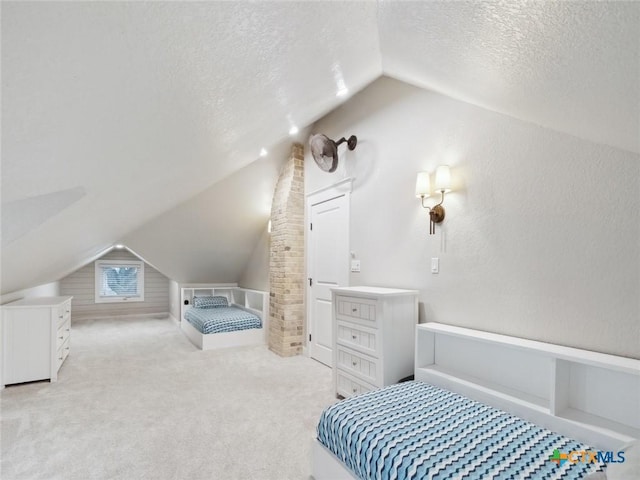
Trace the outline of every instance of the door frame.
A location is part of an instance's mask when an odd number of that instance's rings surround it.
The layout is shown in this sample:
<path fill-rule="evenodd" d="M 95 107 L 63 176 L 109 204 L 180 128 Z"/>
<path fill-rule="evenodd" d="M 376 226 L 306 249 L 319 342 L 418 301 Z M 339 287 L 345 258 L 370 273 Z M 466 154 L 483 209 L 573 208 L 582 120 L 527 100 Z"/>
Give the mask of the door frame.
<path fill-rule="evenodd" d="M 304 238 L 305 248 L 305 306 L 306 315 L 303 350 L 303 355 L 309 357 L 310 353 L 308 336 L 311 328 L 311 304 L 309 300 L 310 294 L 310 288 L 307 281 L 309 276 L 310 264 L 309 231 L 311 208 L 314 205 L 328 201 L 341 196 L 345 196 L 346 202 L 346 209 L 347 225 L 346 238 L 349 252 L 350 250 L 350 196 L 352 191 L 354 178 L 348 177 L 335 183 L 306 194 L 305 203 L 305 234 Z M 347 287 L 350 282 L 349 271 L 349 267 L 347 264 L 346 271 Z"/>

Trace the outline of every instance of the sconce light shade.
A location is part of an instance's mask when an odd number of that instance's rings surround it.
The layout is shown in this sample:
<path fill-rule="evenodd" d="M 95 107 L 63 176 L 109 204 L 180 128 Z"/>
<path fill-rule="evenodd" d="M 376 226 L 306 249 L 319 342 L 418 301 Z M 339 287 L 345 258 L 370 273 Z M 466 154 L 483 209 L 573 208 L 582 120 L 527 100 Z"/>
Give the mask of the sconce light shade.
<path fill-rule="evenodd" d="M 420 172 L 417 174 L 416 187 L 415 194 L 417 198 L 426 197 L 425 198 L 430 196 L 430 178 L 428 172 Z"/>
<path fill-rule="evenodd" d="M 451 188 L 451 176 L 449 166 L 443 165 L 436 168 L 435 181 L 436 191 L 440 192 L 441 198 L 438 204 L 431 206 L 425 205 L 425 198 L 430 195 L 430 178 L 428 172 L 420 172 L 417 174 L 416 189 L 416 196 L 421 199 L 422 208 L 428 209 L 430 221 L 430 234 L 435 234 L 435 225 L 442 222 L 445 217 L 445 210 L 443 206 L 445 197 L 445 193 L 449 192 Z"/>
<path fill-rule="evenodd" d="M 436 190 L 441 192 L 443 191 L 446 193 L 451 191 L 451 176 L 450 169 L 448 165 L 442 165 L 437 167 L 435 177 L 435 182 Z"/>

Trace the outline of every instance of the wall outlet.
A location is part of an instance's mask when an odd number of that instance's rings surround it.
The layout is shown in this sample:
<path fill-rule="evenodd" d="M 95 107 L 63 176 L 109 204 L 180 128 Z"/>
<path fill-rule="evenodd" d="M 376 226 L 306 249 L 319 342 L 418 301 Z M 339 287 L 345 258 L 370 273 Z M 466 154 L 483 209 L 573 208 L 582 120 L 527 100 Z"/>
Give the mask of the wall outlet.
<path fill-rule="evenodd" d="M 360 260 L 352 260 L 351 263 L 351 272 L 360 272 L 361 270 L 360 264 Z"/>

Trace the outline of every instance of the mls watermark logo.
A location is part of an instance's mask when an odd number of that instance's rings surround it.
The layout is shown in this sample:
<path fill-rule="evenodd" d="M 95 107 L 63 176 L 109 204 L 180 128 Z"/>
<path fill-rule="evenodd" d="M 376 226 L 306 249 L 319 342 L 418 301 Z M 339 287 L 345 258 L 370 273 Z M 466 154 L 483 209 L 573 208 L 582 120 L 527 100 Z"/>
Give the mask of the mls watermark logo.
<path fill-rule="evenodd" d="M 571 451 L 568 453 L 561 452 L 557 449 L 554 449 L 553 454 L 549 457 L 549 461 L 555 462 L 558 466 L 562 466 L 565 462 L 569 462 L 570 464 L 583 463 L 624 463 L 625 459 L 624 452 L 600 451 Z"/>

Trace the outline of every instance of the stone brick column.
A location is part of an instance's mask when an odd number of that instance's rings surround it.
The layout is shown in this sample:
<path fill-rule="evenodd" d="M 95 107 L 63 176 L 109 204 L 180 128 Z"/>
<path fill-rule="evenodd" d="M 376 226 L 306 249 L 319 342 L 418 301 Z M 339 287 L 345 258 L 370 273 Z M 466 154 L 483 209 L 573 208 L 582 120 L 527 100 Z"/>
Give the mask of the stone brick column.
<path fill-rule="evenodd" d="M 304 147 L 300 144 L 294 144 L 289 158 L 281 173 L 276 186 L 272 204 L 271 217 L 272 224 L 270 254 L 270 314 L 269 349 L 282 356 L 292 356 L 302 353 L 305 311 L 304 306 L 305 269 L 304 264 Z"/>

